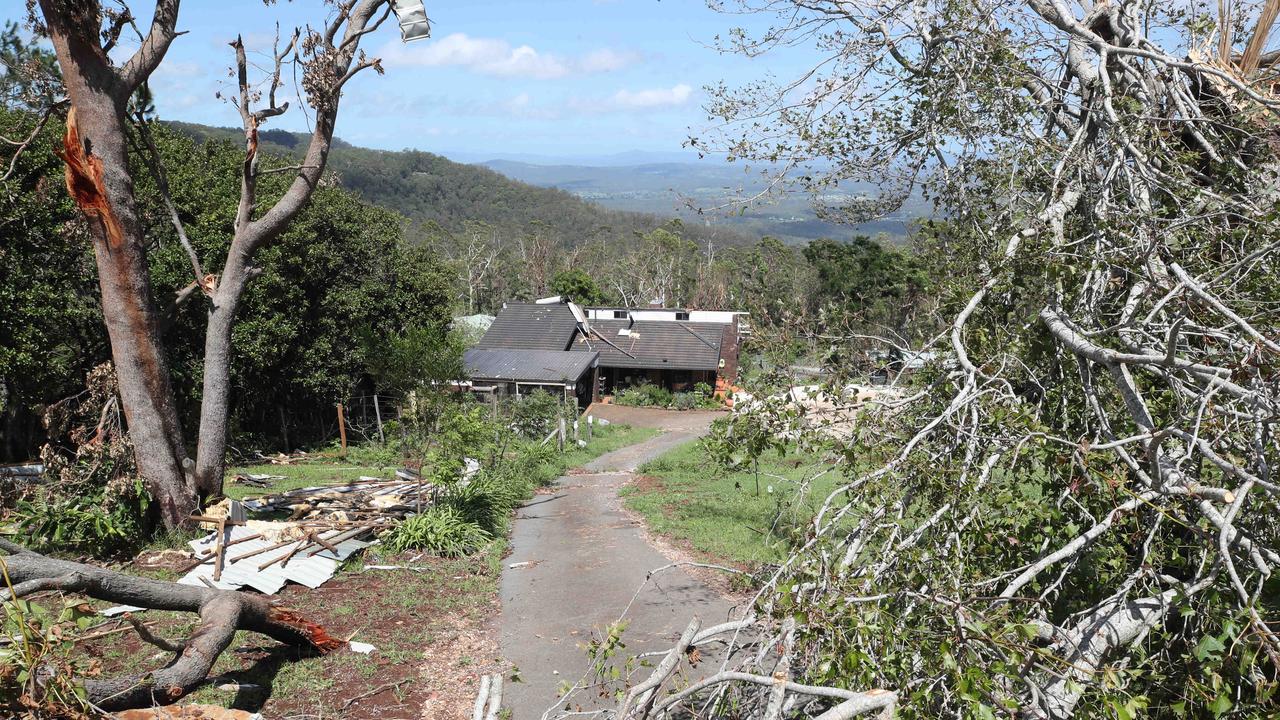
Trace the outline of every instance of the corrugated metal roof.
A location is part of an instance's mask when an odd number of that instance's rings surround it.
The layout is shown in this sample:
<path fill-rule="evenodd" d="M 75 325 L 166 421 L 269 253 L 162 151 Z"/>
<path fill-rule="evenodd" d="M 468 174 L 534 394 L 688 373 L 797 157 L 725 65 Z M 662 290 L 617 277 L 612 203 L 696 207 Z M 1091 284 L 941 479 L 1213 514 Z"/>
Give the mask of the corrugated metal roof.
<path fill-rule="evenodd" d="M 510 303 L 502 308 L 477 346 L 481 349 L 513 349 L 565 351 L 573 340 L 578 323 L 569 307 L 561 303 L 550 304 Z"/>
<path fill-rule="evenodd" d="M 597 353 L 570 352 L 561 350 L 491 349 L 475 348 L 464 352 L 464 362 L 468 376 L 474 379 L 525 382 L 573 383 L 579 380 L 593 365 L 598 357 Z"/>
<path fill-rule="evenodd" d="M 716 323 L 610 320 L 591 321 L 593 333 L 588 339 L 580 335 L 573 343 L 573 350 L 599 352 L 599 366 L 610 367 L 692 370 L 714 370 L 719 368 L 721 341 L 724 325 Z M 630 330 L 628 335 L 619 335 L 619 330 Z"/>
<path fill-rule="evenodd" d="M 254 555 L 250 553 L 268 548 L 278 543 L 269 539 L 261 538 L 239 542 L 225 550 L 227 561 L 218 581 L 212 580 L 215 564 L 211 561 L 196 567 L 177 583 L 198 586 L 210 585 L 223 589 L 238 589 L 247 585 L 266 594 L 275 594 L 289 580 L 314 589 L 331 578 L 341 562 L 355 552 L 368 546 L 368 542 L 348 537 L 333 545 L 338 553 L 315 545 L 297 552 L 297 546 L 306 541 L 299 541 L 277 549 Z M 214 549 L 216 538 L 216 532 L 206 537 L 189 543 L 198 556 Z M 227 543 L 253 535 L 255 531 L 242 526 L 228 528 Z M 318 534 L 320 538 L 328 542 L 350 535 L 355 531 L 332 530 Z M 263 568 L 267 563 L 283 559 L 291 553 L 295 553 L 285 563 L 275 562 Z M 229 561 L 238 557 L 244 558 L 234 562 Z"/>

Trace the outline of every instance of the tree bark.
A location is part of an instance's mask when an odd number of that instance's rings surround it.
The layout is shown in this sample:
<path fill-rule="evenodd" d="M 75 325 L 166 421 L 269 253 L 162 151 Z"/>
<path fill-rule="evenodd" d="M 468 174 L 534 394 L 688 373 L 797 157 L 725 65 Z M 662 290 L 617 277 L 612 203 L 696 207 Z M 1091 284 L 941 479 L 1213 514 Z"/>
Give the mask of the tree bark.
<path fill-rule="evenodd" d="M 164 523 L 171 528 L 184 522 L 196 505 L 192 480 L 184 471 L 187 455 L 172 390 L 168 362 L 160 339 L 158 314 L 154 305 L 142 228 L 138 219 L 134 189 L 127 162 L 126 106 L 133 89 L 111 66 L 100 44 L 98 4 L 89 2 L 69 9 L 55 0 L 40 0 L 71 103 L 63 151 L 68 188 L 91 226 L 102 299 L 102 307 L 123 406 L 139 470 L 159 508 Z M 162 56 L 167 43 L 155 45 L 164 38 L 150 39 L 145 48 Z M 157 7 L 158 20 L 164 20 L 165 9 Z M 131 60 L 127 67 L 140 68 Z"/>
<path fill-rule="evenodd" d="M 181 645 L 173 660 L 162 668 L 108 679 L 90 679 L 84 683 L 89 702 L 107 711 L 172 703 L 202 685 L 220 654 L 229 646 L 237 629 L 264 634 L 283 643 L 329 651 L 344 644 L 327 634 L 323 627 L 308 621 L 287 608 L 276 606 L 260 595 L 186 585 L 136 577 L 88 565 L 49 558 L 0 540 L 0 546 L 14 554 L 1 558 L 17 596 L 48 590 L 81 594 L 104 601 L 127 604 L 150 609 L 199 613 L 202 622 Z"/>

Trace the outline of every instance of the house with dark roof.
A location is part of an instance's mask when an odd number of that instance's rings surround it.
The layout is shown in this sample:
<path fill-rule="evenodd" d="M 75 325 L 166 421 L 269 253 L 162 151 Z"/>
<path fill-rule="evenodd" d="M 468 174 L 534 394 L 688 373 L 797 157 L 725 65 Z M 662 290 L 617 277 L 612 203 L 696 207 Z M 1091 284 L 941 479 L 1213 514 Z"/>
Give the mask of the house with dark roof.
<path fill-rule="evenodd" d="M 478 344 L 464 356 L 472 386 L 499 394 L 522 394 L 538 387 L 572 396 L 583 406 L 631 385 L 650 383 L 675 391 L 688 391 L 701 382 L 724 392 L 737 381 L 739 344 L 745 313 L 657 308 L 583 308 L 558 297 L 531 303 L 506 303 Z"/>

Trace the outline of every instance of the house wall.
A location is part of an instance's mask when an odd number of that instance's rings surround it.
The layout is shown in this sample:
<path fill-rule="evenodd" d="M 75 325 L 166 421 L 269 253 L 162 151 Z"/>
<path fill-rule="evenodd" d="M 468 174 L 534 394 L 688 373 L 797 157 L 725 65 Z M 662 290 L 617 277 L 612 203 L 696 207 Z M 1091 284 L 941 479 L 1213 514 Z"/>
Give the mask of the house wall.
<path fill-rule="evenodd" d="M 727 390 L 728 387 L 736 384 L 738 380 L 740 345 L 741 339 L 738 324 L 735 322 L 725 326 L 721 340 L 721 358 L 722 366 L 718 374 L 716 386 L 717 390 Z"/>
<path fill-rule="evenodd" d="M 744 313 L 732 311 L 720 311 L 691 310 L 679 312 L 689 312 L 688 322 L 698 322 L 728 324 L 732 324 Z M 630 314 L 631 318 L 638 321 L 676 321 L 676 309 L 631 309 Z M 587 308 L 583 309 L 589 320 L 614 319 L 615 308 Z"/>

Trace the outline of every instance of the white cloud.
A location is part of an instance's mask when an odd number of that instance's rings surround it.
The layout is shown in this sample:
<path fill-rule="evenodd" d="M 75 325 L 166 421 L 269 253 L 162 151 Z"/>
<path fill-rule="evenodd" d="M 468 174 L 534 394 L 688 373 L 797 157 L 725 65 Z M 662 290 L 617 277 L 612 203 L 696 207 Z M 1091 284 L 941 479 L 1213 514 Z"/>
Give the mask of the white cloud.
<path fill-rule="evenodd" d="M 555 79 L 574 74 L 598 73 L 615 71 L 635 62 L 638 58 L 637 54 L 605 49 L 597 50 L 577 59 L 541 52 L 528 45 L 513 46 L 501 39 L 472 37 L 464 33 L 455 33 L 424 44 L 404 45 L 400 43 L 389 43 L 381 53 L 386 67 L 428 67 L 461 66 L 481 74 L 538 79 Z"/>
<path fill-rule="evenodd" d="M 617 92 L 611 98 L 612 106 L 623 109 L 651 109 L 680 106 L 686 104 L 692 96 L 693 89 L 689 85 L 683 83 L 667 88 L 658 88 L 633 91 L 624 89 Z"/>
<path fill-rule="evenodd" d="M 582 57 L 579 64 L 583 71 L 589 73 L 601 73 L 610 72 L 622 69 L 638 62 L 640 58 L 638 53 L 602 48 L 589 53 Z"/>

